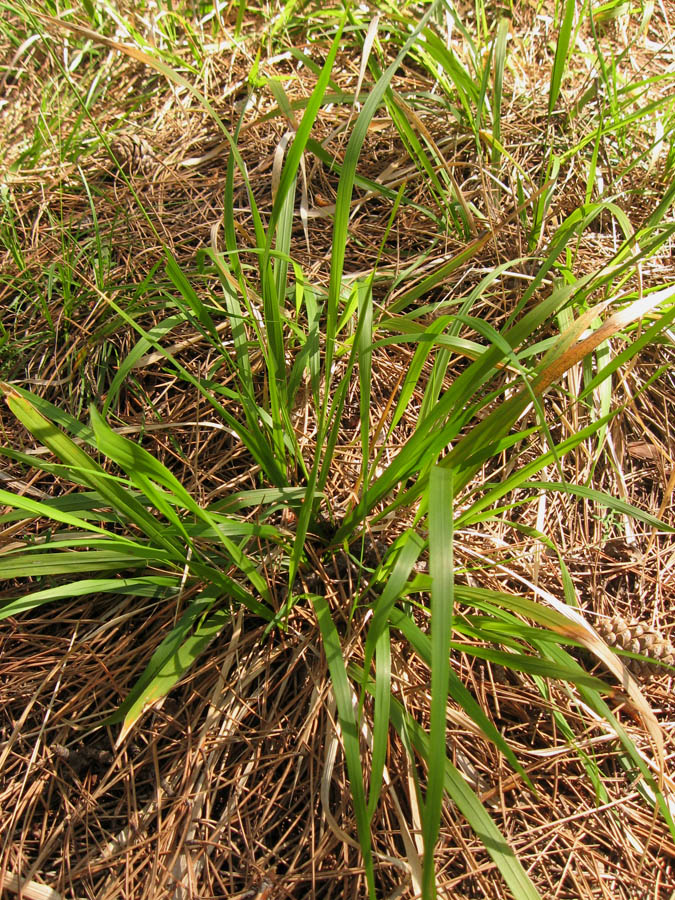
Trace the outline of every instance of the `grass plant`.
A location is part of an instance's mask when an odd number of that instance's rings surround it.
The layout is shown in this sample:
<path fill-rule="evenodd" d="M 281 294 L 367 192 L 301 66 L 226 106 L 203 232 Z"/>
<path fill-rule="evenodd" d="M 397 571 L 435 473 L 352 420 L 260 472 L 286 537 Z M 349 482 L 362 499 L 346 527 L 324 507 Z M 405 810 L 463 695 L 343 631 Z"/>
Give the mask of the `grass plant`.
<path fill-rule="evenodd" d="M 646 496 L 620 450 L 631 421 L 650 452 L 672 461 L 671 431 L 651 410 L 671 396 L 672 325 L 675 312 L 672 74 L 662 60 L 663 13 L 557 3 L 552 21 L 540 11 L 434 3 L 339 8 L 141 5 L 136 9 L 89 2 L 65 13 L 46 3 L 4 8 L 6 111 L 1 240 L 3 442 L 0 530 L 7 674 L 25 656 L 35 668 L 27 697 L 6 681 L 9 714 L 0 754 L 6 777 L 1 871 L 7 891 L 49 882 L 57 896 L 189 896 L 415 896 L 594 897 L 593 866 L 623 898 L 636 878 L 652 892 L 675 853 L 667 700 L 636 680 L 592 628 L 598 609 L 588 563 L 616 544 L 640 548 L 641 584 L 655 580 L 673 530 L 672 476 Z M 581 792 L 587 821 L 603 816 L 599 841 L 568 864 L 536 858 L 537 830 L 557 827 L 556 800 L 563 793 L 569 821 Z M 72 794 L 60 767 L 69 761 L 72 783 L 87 784 L 87 797 L 64 825 L 46 821 Z M 154 135 L 153 159 L 141 167 L 114 149 L 120 132 L 137 148 Z M 606 846 L 622 825 L 621 811 L 629 863 L 617 863 Z M 45 792 L 28 787 L 42 757 L 53 760 Z M 662 589 L 644 619 L 669 618 L 668 590 Z M 57 865 L 54 855 L 66 839 L 73 858 Z M 100 749 L 95 759 L 78 748 L 84 739 Z"/>

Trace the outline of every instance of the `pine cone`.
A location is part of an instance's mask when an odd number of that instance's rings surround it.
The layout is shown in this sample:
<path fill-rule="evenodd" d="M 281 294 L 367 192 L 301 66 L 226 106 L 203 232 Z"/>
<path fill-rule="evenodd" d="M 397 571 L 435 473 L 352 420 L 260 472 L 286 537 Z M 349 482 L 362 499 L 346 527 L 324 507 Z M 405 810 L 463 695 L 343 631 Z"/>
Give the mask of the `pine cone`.
<path fill-rule="evenodd" d="M 607 644 L 632 653 L 638 653 L 651 659 L 660 661 L 672 666 L 675 666 L 675 649 L 671 643 L 658 632 L 638 622 L 628 623 L 622 616 L 617 615 L 596 624 L 596 629 Z M 633 674 L 642 678 L 648 678 L 665 673 L 665 669 L 650 662 L 623 657 L 623 661 Z"/>
<path fill-rule="evenodd" d="M 157 158 L 149 143 L 143 138 L 137 135 L 129 133 L 118 133 L 110 142 L 111 149 L 118 163 L 126 174 L 132 176 L 149 176 L 157 169 Z"/>

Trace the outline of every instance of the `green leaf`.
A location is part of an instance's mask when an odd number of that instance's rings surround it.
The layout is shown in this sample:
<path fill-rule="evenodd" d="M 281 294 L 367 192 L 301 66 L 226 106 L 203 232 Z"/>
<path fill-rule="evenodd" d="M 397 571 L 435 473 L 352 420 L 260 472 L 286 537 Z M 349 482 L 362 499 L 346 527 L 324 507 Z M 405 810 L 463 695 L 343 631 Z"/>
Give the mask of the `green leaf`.
<path fill-rule="evenodd" d="M 323 641 L 323 647 L 330 673 L 333 692 L 335 698 L 342 734 L 342 738 L 357 826 L 359 839 L 364 861 L 369 894 L 372 900 L 376 897 L 369 822 L 370 818 L 366 807 L 365 794 L 359 747 L 359 729 L 355 714 L 352 690 L 349 682 L 338 635 L 325 598 L 317 595 L 312 598 Z"/>
<path fill-rule="evenodd" d="M 378 637 L 375 648 L 376 667 L 375 678 L 375 703 L 372 736 L 372 754 L 370 776 L 370 790 L 368 799 L 367 812 L 370 822 L 374 814 L 381 791 L 383 774 L 387 754 L 390 718 L 391 680 L 391 658 L 389 630 L 387 626 Z"/>
<path fill-rule="evenodd" d="M 368 631 L 364 655 L 364 671 L 367 676 L 378 640 L 387 627 L 390 614 L 396 602 L 404 593 L 410 574 L 424 547 L 424 542 L 413 530 L 407 530 L 397 541 L 400 551 L 397 556 L 392 571 L 382 592 L 373 604 L 373 618 Z"/>
<path fill-rule="evenodd" d="M 217 591 L 210 587 L 190 604 L 178 623 L 164 639 L 154 653 L 143 673 L 118 709 L 106 722 L 113 723 L 123 719 L 122 729 L 118 739 L 118 744 L 122 742 L 143 712 L 167 694 L 189 669 L 230 620 L 229 613 L 221 609 L 208 614 L 218 597 Z"/>
<path fill-rule="evenodd" d="M 93 406 L 90 411 L 94 431 L 101 450 L 122 467 L 158 510 L 159 508 L 190 544 L 190 540 L 186 530 L 170 505 L 153 486 L 153 481 L 168 489 L 174 496 L 175 502 L 199 518 L 211 528 L 212 532 L 265 600 L 269 601 L 269 590 L 265 581 L 253 564 L 233 541 L 226 536 L 223 530 L 218 528 L 210 514 L 199 506 L 174 475 L 145 449 L 112 431 Z"/>
<path fill-rule="evenodd" d="M 570 494 L 590 500 L 621 514 L 631 517 L 646 524 L 651 527 L 667 533 L 675 532 L 675 527 L 669 525 L 651 514 L 628 503 L 603 492 L 592 489 L 585 486 L 562 482 L 548 482 L 524 481 L 521 486 Z"/>
<path fill-rule="evenodd" d="M 166 595 L 178 590 L 180 582 L 178 578 L 151 576 L 145 577 L 98 579 L 85 579 L 37 591 L 25 593 L 14 599 L 6 601 L 0 605 L 0 619 L 21 614 L 44 604 L 61 599 L 70 599 L 80 596 L 91 596 L 103 593 L 117 593 L 122 594 L 133 593 L 134 595 L 152 597 Z"/>
<path fill-rule="evenodd" d="M 478 702 L 450 666 L 448 692 L 480 729 L 487 740 L 491 741 L 504 755 L 515 770 L 522 776 L 526 784 L 531 785 L 528 776 L 504 738 Z M 431 667 L 431 642 L 429 636 L 423 633 L 410 617 L 397 609 L 392 609 L 390 617 L 391 626 L 399 629 L 414 651 L 427 665 Z"/>
<path fill-rule="evenodd" d="M 70 469 L 73 479 L 97 491 L 112 508 L 132 522 L 158 545 L 177 558 L 183 555 L 176 544 L 166 538 L 159 524 L 136 499 L 110 476 L 83 450 L 57 428 L 39 412 L 28 398 L 17 393 L 11 387 L 0 385 L 5 394 L 6 401 L 16 417 L 39 441 L 51 450 Z"/>
<path fill-rule="evenodd" d="M 69 575 L 79 572 L 89 572 L 110 570 L 117 571 L 144 567 L 151 562 L 156 563 L 161 560 L 165 566 L 168 561 L 163 552 L 149 547 L 143 557 L 140 553 L 135 553 L 97 550 L 85 551 L 78 551 L 16 553 L 4 554 L 0 557 L 3 578 L 40 577 L 47 575 Z"/>
<path fill-rule="evenodd" d="M 515 898 L 519 900 L 541 900 L 541 897 L 511 848 L 497 828 L 482 804 L 455 766 L 445 756 L 443 789 L 451 798 L 479 838 L 494 861 Z M 399 733 L 407 732 L 415 750 L 424 759 L 429 761 L 431 752 L 431 742 L 417 722 L 407 713 L 396 699 L 392 699 L 391 712 L 392 722 Z"/>
<path fill-rule="evenodd" d="M 427 787 L 424 808 L 423 830 L 424 846 L 423 875 L 423 892 L 425 897 L 432 898 L 436 897 L 436 882 L 434 862 L 434 851 L 439 832 L 442 808 L 443 788 L 446 777 L 446 719 L 454 595 L 453 522 L 453 470 L 434 466 L 431 471 L 429 482 L 429 528 L 431 595 L 431 697 Z"/>
<path fill-rule="evenodd" d="M 558 99 L 567 62 L 576 7 L 576 0 L 564 0 L 563 20 L 559 28 L 554 62 L 550 80 L 548 114 L 552 114 Z"/>

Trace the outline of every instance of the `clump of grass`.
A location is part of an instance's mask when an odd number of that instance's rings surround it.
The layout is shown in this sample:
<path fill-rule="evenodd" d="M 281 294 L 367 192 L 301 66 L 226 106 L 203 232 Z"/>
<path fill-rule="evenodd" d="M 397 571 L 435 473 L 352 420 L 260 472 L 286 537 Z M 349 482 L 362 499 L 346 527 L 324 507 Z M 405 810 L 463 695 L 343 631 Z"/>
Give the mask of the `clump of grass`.
<path fill-rule="evenodd" d="M 156 781 L 132 816 L 142 831 L 160 820 L 163 800 L 175 798 L 146 876 L 156 892 L 200 893 L 190 877 L 225 894 L 270 885 L 323 895 L 323 879 L 344 880 L 346 895 L 389 896 L 394 889 L 429 898 L 465 880 L 485 890 L 484 867 L 496 866 L 503 890 L 518 898 L 546 896 L 546 872 L 525 860 L 537 758 L 563 756 L 595 804 L 614 810 L 607 769 L 621 766 L 637 783 L 642 818 L 658 810 L 658 838 L 675 837 L 662 729 L 642 689 L 588 623 L 564 545 L 576 526 L 552 527 L 553 516 L 579 517 L 588 508 L 608 510 L 617 529 L 667 535 L 666 507 L 630 504 L 615 450 L 617 417 L 668 372 L 664 361 L 632 391 L 627 376 L 669 341 L 675 291 L 662 262 L 674 232 L 669 182 L 672 105 L 665 75 L 623 79 L 632 44 L 612 64 L 597 18 L 559 5 L 546 97 L 516 93 L 510 81 L 547 23 L 529 29 L 519 57 L 510 42 L 511 16 L 492 21 L 479 3 L 473 32 L 452 6 L 434 3 L 422 11 L 385 9 L 373 20 L 354 10 L 300 15 L 291 8 L 247 37 L 242 5 L 234 29 L 258 60 L 241 81 L 243 96 L 225 112 L 203 84 L 220 58 L 210 56 L 208 29 L 218 31 L 216 10 L 191 21 L 166 9 L 150 33 L 115 12 L 85 7 L 88 19 L 22 10 L 68 102 L 50 108 L 52 143 L 41 126 L 12 167 L 56 155 L 63 192 L 87 219 L 87 234 L 61 209 L 49 222 L 60 242 L 54 261 L 27 251 L 24 222 L 35 199 L 15 186 L 4 195 L 3 235 L 13 302 L 40 323 L 22 345 L 4 324 L 8 355 L 2 388 L 17 439 L 0 450 L 12 466 L 3 515 L 3 619 L 22 622 L 79 597 L 88 604 L 87 642 L 124 637 L 124 664 L 102 693 L 95 669 L 85 680 L 98 696 L 71 689 L 75 725 L 91 735 L 114 734 L 114 749 L 97 758 L 117 823 L 59 882 L 78 882 L 94 871 L 99 897 L 117 890 L 116 856 L 135 847 L 120 810 L 132 792 L 127 755 L 141 754 Z M 108 88 L 122 59 L 152 71 L 150 106 L 161 111 L 163 84 L 210 125 L 211 136 L 197 135 L 195 159 L 170 149 L 152 175 L 119 158 L 113 139 L 119 122 L 98 120 L 93 99 Z M 59 832 L 44 843 L 28 833 L 34 812 L 17 777 L 5 848 L 6 868 L 28 880 L 41 872 Z M 232 845 L 245 845 L 277 801 L 283 810 L 242 872 L 221 848 L 239 803 L 246 812 Z M 185 754 L 174 723 L 182 713 L 195 728 L 189 770 L 174 766 L 170 781 L 161 780 L 158 753 Z M 490 759 L 509 766 L 506 783 L 527 798 L 511 810 L 490 806 Z M 120 221 L 149 242 L 147 273 L 134 279 L 129 253 L 114 244 Z M 97 63 L 107 53 L 107 76 L 64 64 L 52 44 L 63 32 Z M 66 721 L 49 707 L 30 739 L 15 726 L 3 753 L 34 739 L 33 758 Z M 566 94 L 579 75 L 573 47 L 583 38 L 594 48 L 595 93 Z M 200 206 L 210 178 L 201 168 L 221 162 L 222 211 L 207 231 Z M 148 713 L 181 694 L 195 712 L 176 706 L 144 749 L 135 746 Z M 500 699 L 539 706 L 547 720 L 501 727 Z M 514 138 L 509 115 L 525 116 L 528 106 L 542 118 L 531 147 Z M 180 802 L 197 803 L 186 833 L 203 844 L 195 860 L 181 843 Z M 73 348 L 54 363 L 40 357 L 43 329 L 55 344 L 65 333 Z M 310 749 L 289 785 L 294 756 L 280 735 L 285 725 Z M 188 210 L 195 248 L 167 220 L 174 203 Z M 318 820 L 304 826 L 295 801 L 300 771 L 311 776 L 304 807 Z M 581 665 L 580 646 L 602 661 L 604 678 Z M 267 720 L 280 759 L 269 761 L 261 737 Z M 391 146 L 385 167 L 376 162 L 381 125 Z M 613 705 L 620 697 L 640 723 L 624 724 Z M 654 853 L 643 833 L 632 837 L 632 853 Z M 222 761 L 231 779 L 207 791 Z M 630 203 L 637 183 L 645 209 L 636 217 Z M 119 118 L 141 117 L 143 94 Z M 95 146 L 87 167 L 71 149 L 84 147 Z M 241 735 L 255 707 L 257 732 Z M 219 660 L 217 681 L 203 661 Z M 661 167 L 651 194 L 642 186 Z M 297 693 L 306 719 L 291 710 Z M 50 393 L 55 377 L 69 392 Z M 485 756 L 470 761 L 476 740 Z M 464 864 L 455 858 L 473 840 Z"/>

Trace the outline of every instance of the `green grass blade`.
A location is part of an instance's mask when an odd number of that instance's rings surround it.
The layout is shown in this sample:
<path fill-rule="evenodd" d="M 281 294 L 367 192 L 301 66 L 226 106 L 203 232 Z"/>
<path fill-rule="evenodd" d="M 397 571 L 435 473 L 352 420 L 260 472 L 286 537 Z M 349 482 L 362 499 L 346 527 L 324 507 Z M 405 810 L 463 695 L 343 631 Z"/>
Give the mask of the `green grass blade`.
<path fill-rule="evenodd" d="M 152 341 L 158 341 L 174 328 L 184 322 L 184 315 L 176 315 L 168 318 L 148 331 L 152 340 L 140 338 L 131 350 L 120 364 L 111 384 L 102 410 L 104 418 L 117 398 L 127 376 L 153 345 Z"/>
<path fill-rule="evenodd" d="M 161 643 L 153 655 L 144 671 L 126 698 L 115 713 L 106 720 L 110 723 L 123 721 L 117 744 L 121 743 L 145 710 L 167 694 L 230 621 L 230 614 L 224 610 L 216 610 L 209 615 L 210 608 L 217 599 L 217 593 L 212 589 L 207 589 L 187 609 L 178 623 Z"/>
<path fill-rule="evenodd" d="M 23 512 L 30 513 L 33 518 L 42 517 L 107 537 L 111 533 L 89 521 L 86 517 L 77 515 L 60 508 L 50 501 L 36 501 L 27 497 L 5 491 L 0 488 L 0 502 Z M 130 538 L 122 536 L 115 536 L 116 540 L 136 546 L 140 546 Z"/>
<path fill-rule="evenodd" d="M 179 557 L 181 553 L 175 543 L 167 539 L 157 522 L 138 501 L 107 475 L 102 468 L 67 436 L 40 414 L 30 401 L 7 386 L 1 387 L 4 391 L 6 400 L 10 408 L 19 421 L 42 443 L 52 451 L 70 470 L 74 480 L 84 484 L 96 491 L 115 509 L 136 525 L 150 538 L 174 556 Z"/>
<path fill-rule="evenodd" d="M 548 115 L 551 116 L 558 100 L 568 58 L 568 53 L 570 46 L 576 8 L 576 0 L 564 0 L 562 21 L 559 27 L 554 62 L 551 76 L 549 92 Z"/>
<path fill-rule="evenodd" d="M 398 539 L 397 543 L 400 547 L 400 551 L 397 556 L 391 573 L 382 592 L 375 602 L 373 608 L 373 618 L 368 631 L 364 655 L 364 672 L 368 673 L 378 640 L 386 628 L 390 614 L 397 600 L 402 596 L 411 573 L 424 547 L 424 542 L 415 531 L 409 530 Z"/>
<path fill-rule="evenodd" d="M 431 469 L 429 484 L 429 531 L 431 587 L 431 697 L 427 787 L 424 807 L 423 824 L 424 853 L 423 868 L 423 892 L 425 897 L 432 898 L 436 897 L 436 881 L 434 861 L 434 850 L 439 834 L 444 784 L 446 780 L 446 719 L 454 595 L 453 529 L 453 471 L 436 466 Z"/>
<path fill-rule="evenodd" d="M 577 398 L 582 401 L 591 393 L 597 389 L 599 385 L 646 348 L 652 344 L 675 320 L 675 301 L 670 309 L 661 316 L 634 341 L 610 359 L 606 365 L 599 367 L 595 376 L 587 382 Z M 672 286 L 664 289 L 664 301 L 671 298 L 675 300 L 675 290 Z"/>
<path fill-rule="evenodd" d="M 151 501 L 156 508 L 161 510 L 184 537 L 189 546 L 191 541 L 180 519 L 174 512 L 172 507 L 153 486 L 153 482 L 166 488 L 173 494 L 176 503 L 190 512 L 205 523 L 265 600 L 269 601 L 269 590 L 263 578 L 252 563 L 234 542 L 230 540 L 209 514 L 199 506 L 171 472 L 142 447 L 112 431 L 93 406 L 90 411 L 93 428 L 102 451 L 124 469 L 130 478 Z"/>
<path fill-rule="evenodd" d="M 62 599 L 70 600 L 75 597 L 84 596 L 91 596 L 104 593 L 118 593 L 123 594 L 132 593 L 136 596 L 154 598 L 160 596 L 169 596 L 179 589 L 180 581 L 178 577 L 174 578 L 159 576 L 133 577 L 101 579 L 84 579 L 36 591 L 28 592 L 17 598 L 5 601 L 0 606 L 0 619 L 22 614 L 39 606 Z"/>
<path fill-rule="evenodd" d="M 571 494 L 589 500 L 620 514 L 643 522 L 650 527 L 666 533 L 675 532 L 675 526 L 671 526 L 650 513 L 604 492 L 592 489 L 584 485 L 578 485 L 570 483 L 525 481 L 521 483 L 523 487 L 531 487 L 541 490 L 550 490 L 556 492 Z"/>
<path fill-rule="evenodd" d="M 69 576 L 75 573 L 106 571 L 121 571 L 143 568 L 150 563 L 168 565 L 169 561 L 164 554 L 150 547 L 144 554 L 110 550 L 85 550 L 76 552 L 60 551 L 52 552 L 10 553 L 1 555 L 3 579 L 33 577 L 37 578 L 49 575 L 60 575 Z"/>
<path fill-rule="evenodd" d="M 369 124 L 382 101 L 394 75 L 439 3 L 434 2 L 423 16 L 417 26 L 408 38 L 395 59 L 378 80 L 368 97 L 357 119 L 345 152 L 342 172 L 338 188 L 334 220 L 330 279 L 326 315 L 326 344 L 325 371 L 330 374 L 334 355 L 337 329 L 338 307 L 342 291 L 342 281 L 346 248 L 348 239 L 350 207 L 356 169 Z"/>
<path fill-rule="evenodd" d="M 342 738 L 360 844 L 363 856 L 369 895 L 372 900 L 376 897 L 370 833 L 370 819 L 366 805 L 363 775 L 360 756 L 359 727 L 356 718 L 351 687 L 348 678 L 339 638 L 325 598 L 320 596 L 314 596 L 313 602 L 323 642 L 323 647 L 331 677 L 332 687 L 337 707 L 342 734 Z"/>
<path fill-rule="evenodd" d="M 166 269 L 168 277 L 180 293 L 182 300 L 187 306 L 192 314 L 194 324 L 202 334 L 209 334 L 218 342 L 218 334 L 209 312 L 180 266 L 172 253 L 165 247 Z"/>
<path fill-rule="evenodd" d="M 370 411 L 370 404 L 372 377 L 372 322 L 373 318 L 371 285 L 359 285 L 358 299 L 359 303 L 358 356 L 358 366 L 360 393 L 359 403 L 360 409 L 361 453 L 362 457 L 361 472 L 361 480 L 363 491 L 367 489 L 367 476 L 371 430 Z"/>
<path fill-rule="evenodd" d="M 367 807 L 368 820 L 372 820 L 381 791 L 384 768 L 387 754 L 390 718 L 391 682 L 391 655 L 389 630 L 387 626 L 378 637 L 375 649 L 376 668 L 375 673 L 375 702 L 372 735 L 372 756 L 370 770 L 370 788 Z"/>
<path fill-rule="evenodd" d="M 501 154 L 501 115 L 503 92 L 504 71 L 506 59 L 506 50 L 510 19 L 504 16 L 500 19 L 497 29 L 497 34 L 495 39 L 494 62 L 494 89 L 493 112 L 493 126 L 492 130 L 493 140 L 491 164 L 494 172 L 498 174 Z"/>
<path fill-rule="evenodd" d="M 514 753 L 481 706 L 454 671 L 450 667 L 448 687 L 449 694 L 464 710 L 480 729 L 487 740 L 491 741 L 505 757 L 513 768 L 520 774 L 526 784 L 530 784 L 529 778 Z M 398 609 L 392 609 L 389 617 L 391 626 L 399 630 L 408 642 L 411 648 L 426 665 L 431 666 L 431 639 L 415 623 L 412 618 Z"/>
<path fill-rule="evenodd" d="M 475 832 L 496 864 L 515 898 L 519 900 L 541 900 L 540 896 L 515 854 L 493 822 L 486 810 L 454 765 L 445 756 L 442 788 L 452 799 Z M 415 750 L 424 759 L 429 760 L 431 752 L 430 740 L 419 725 L 403 708 L 396 699 L 392 699 L 391 710 L 392 721 L 399 734 L 407 733 Z M 425 893 L 425 898 L 431 896 Z"/>

